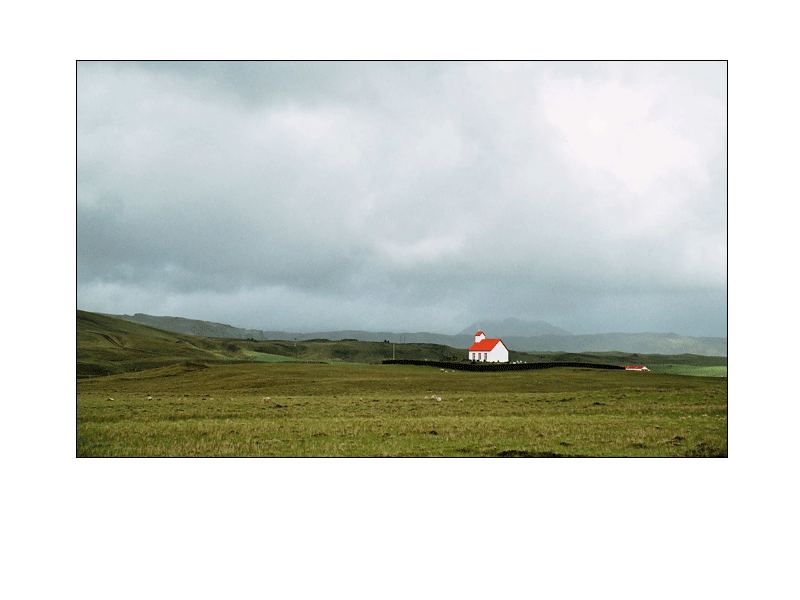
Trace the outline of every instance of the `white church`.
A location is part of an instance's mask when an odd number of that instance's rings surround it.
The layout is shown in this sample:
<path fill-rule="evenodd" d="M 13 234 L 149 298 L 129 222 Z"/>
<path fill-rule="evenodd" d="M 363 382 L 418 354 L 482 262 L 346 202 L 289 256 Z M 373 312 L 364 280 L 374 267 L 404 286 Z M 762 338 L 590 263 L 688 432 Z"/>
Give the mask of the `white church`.
<path fill-rule="evenodd" d="M 501 339 L 490 339 L 486 337 L 483 331 L 479 330 L 475 333 L 475 341 L 468 349 L 469 360 L 485 362 L 509 362 L 509 353 L 507 348 Z"/>

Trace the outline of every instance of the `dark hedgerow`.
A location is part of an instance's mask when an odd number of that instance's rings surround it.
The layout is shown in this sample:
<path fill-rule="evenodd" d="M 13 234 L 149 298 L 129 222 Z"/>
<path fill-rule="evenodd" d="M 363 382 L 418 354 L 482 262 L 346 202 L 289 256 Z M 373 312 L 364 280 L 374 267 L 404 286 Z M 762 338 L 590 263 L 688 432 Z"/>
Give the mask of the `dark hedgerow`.
<path fill-rule="evenodd" d="M 468 371 L 505 371 L 524 370 L 543 369 L 559 367 L 572 367 L 617 370 L 624 370 L 623 366 L 594 363 L 576 362 L 549 362 L 527 363 L 482 363 L 476 362 L 470 363 L 409 359 L 384 359 L 383 364 L 417 365 Z"/>

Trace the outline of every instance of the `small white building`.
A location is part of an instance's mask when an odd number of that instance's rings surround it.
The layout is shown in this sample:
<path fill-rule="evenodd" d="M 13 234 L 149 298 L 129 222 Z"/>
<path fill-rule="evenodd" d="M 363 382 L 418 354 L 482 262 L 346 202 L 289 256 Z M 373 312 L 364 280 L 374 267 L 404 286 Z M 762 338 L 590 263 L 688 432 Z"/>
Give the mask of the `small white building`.
<path fill-rule="evenodd" d="M 627 365 L 623 368 L 628 371 L 649 371 L 649 370 L 646 366 L 642 365 Z"/>
<path fill-rule="evenodd" d="M 468 359 L 483 362 L 502 362 L 507 363 L 509 360 L 509 353 L 507 348 L 501 339 L 492 339 L 486 338 L 484 332 L 479 330 L 475 334 L 475 341 L 468 349 Z"/>

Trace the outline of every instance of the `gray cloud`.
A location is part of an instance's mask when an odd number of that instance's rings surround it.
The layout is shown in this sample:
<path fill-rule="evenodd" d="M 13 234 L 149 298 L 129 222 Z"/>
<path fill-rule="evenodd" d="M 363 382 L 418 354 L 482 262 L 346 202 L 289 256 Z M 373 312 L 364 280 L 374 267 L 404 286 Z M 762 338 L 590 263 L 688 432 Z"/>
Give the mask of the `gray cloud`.
<path fill-rule="evenodd" d="M 698 335 L 726 335 L 725 63 L 278 63 L 80 63 L 78 69 L 78 304 L 91 310 L 181 315 L 256 327 L 290 329 L 353 328 L 456 330 L 479 318 L 512 316 L 546 320 L 575 331 L 669 331 Z"/>

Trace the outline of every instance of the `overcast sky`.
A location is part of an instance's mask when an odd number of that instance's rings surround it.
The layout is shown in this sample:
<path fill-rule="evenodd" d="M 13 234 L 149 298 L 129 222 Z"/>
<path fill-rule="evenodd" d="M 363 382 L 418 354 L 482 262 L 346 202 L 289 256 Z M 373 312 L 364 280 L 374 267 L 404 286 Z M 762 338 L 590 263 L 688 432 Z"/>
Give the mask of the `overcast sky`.
<path fill-rule="evenodd" d="M 95 311 L 183 316 L 258 328 L 288 330 L 359 329 L 455 333 L 479 319 L 513 317 L 545 320 L 576 333 L 653 331 L 726 336 L 726 72 L 724 63 L 451 63 L 203 63 L 80 63 L 78 67 L 78 169 L 77 224 L 78 308 Z"/>

